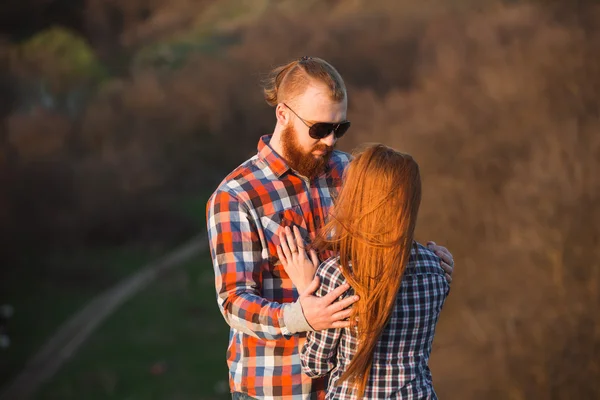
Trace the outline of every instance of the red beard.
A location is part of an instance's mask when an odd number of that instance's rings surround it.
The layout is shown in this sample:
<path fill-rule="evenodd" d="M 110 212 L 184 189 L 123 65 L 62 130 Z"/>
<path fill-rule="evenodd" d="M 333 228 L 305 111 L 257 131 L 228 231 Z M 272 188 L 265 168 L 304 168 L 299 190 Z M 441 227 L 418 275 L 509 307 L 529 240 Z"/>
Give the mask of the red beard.
<path fill-rule="evenodd" d="M 288 126 L 283 130 L 281 138 L 283 150 L 283 155 L 290 167 L 302 175 L 311 179 L 323 172 L 330 158 L 334 148 L 322 143 L 318 143 L 309 151 L 305 153 L 300 146 L 297 140 L 296 132 L 292 126 Z M 316 156 L 311 153 L 314 151 L 322 151 L 326 153 L 321 156 Z"/>

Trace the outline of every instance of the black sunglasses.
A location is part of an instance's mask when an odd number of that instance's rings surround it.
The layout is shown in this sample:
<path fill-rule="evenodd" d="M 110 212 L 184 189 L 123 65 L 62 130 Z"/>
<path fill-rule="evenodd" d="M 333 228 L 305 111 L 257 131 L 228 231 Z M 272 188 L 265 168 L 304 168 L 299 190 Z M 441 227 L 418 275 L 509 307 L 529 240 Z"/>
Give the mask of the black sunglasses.
<path fill-rule="evenodd" d="M 334 123 L 318 122 L 310 125 L 293 110 L 287 104 L 283 103 L 286 107 L 304 123 L 309 129 L 309 134 L 311 138 L 316 139 L 322 139 L 328 136 L 332 131 L 334 134 L 337 140 L 344 135 L 347 131 L 351 125 L 350 121 L 346 121 L 339 123 Z"/>

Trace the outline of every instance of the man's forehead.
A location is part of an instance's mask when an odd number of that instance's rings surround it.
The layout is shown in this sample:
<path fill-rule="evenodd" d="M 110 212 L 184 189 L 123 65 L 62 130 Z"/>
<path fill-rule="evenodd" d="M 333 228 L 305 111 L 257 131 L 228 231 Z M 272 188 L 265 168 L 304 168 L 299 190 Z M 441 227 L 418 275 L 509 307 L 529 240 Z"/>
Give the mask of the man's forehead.
<path fill-rule="evenodd" d="M 324 85 L 309 85 L 303 94 L 299 95 L 295 100 L 297 111 L 304 119 L 312 121 L 336 121 L 346 119 L 347 103 L 345 99 L 340 102 L 331 99 L 331 95 L 329 89 Z"/>
<path fill-rule="evenodd" d="M 313 104 L 321 106 L 338 103 L 331 98 L 331 91 L 326 85 L 317 83 L 313 83 L 308 85 L 305 89 L 303 93 L 299 94 L 295 100 L 303 105 L 309 105 Z"/>

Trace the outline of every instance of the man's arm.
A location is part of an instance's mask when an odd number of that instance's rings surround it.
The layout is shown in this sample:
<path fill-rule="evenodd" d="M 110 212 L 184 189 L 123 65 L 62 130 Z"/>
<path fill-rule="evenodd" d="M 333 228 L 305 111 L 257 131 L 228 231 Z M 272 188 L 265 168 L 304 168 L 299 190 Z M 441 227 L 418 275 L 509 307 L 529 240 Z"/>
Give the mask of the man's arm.
<path fill-rule="evenodd" d="M 255 337 L 265 340 L 279 339 L 300 331 L 311 329 L 306 323 L 299 303 L 282 304 L 269 301 L 262 297 L 262 270 L 268 259 L 262 257 L 262 246 L 256 225 L 247 208 L 234 196 L 228 192 L 218 191 L 211 198 L 207 205 L 207 222 L 209 242 L 215 275 L 215 282 L 219 307 L 227 323 L 233 328 Z M 283 316 L 287 310 L 287 322 Z"/>
<path fill-rule="evenodd" d="M 322 296 L 313 295 L 320 287 L 319 279 L 315 274 L 319 262 L 315 251 L 311 249 L 311 260 L 306 253 L 305 244 L 297 227 L 293 228 L 294 236 L 290 228 L 286 227 L 279 235 L 279 244 L 277 248 L 278 257 L 289 277 L 300 293 L 299 302 L 306 320 L 315 331 L 332 328 L 342 328 L 350 326 L 350 322 L 345 319 L 353 312 L 348 307 L 359 300 L 358 296 L 349 296 L 343 300 L 337 301 L 350 287 L 347 283 L 341 285 Z"/>

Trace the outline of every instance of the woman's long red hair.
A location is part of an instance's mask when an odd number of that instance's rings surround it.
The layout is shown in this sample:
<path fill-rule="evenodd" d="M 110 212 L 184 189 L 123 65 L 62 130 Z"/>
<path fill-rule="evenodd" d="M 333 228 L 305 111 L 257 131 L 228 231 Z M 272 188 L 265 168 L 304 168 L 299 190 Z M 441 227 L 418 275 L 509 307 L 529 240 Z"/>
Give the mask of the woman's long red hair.
<path fill-rule="evenodd" d="M 355 355 L 337 384 L 347 380 L 355 384 L 360 398 L 364 393 L 370 374 L 374 348 L 390 317 L 412 247 L 417 216 L 421 200 L 421 181 L 418 165 L 410 155 L 400 153 L 384 145 L 378 144 L 366 147 L 349 165 L 344 176 L 344 182 L 328 222 L 313 244 L 319 250 L 333 250 L 339 254 L 342 272 L 361 300 L 354 305 L 352 318 L 358 318 L 356 330 L 358 345 Z"/>

